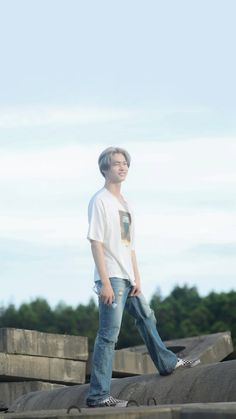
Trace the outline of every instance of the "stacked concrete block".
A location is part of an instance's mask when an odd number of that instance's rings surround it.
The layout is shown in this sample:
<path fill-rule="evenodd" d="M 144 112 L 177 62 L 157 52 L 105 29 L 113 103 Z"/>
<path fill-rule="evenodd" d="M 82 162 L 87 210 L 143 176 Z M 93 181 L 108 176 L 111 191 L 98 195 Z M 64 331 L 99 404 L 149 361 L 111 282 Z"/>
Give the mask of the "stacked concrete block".
<path fill-rule="evenodd" d="M 184 358 L 200 358 L 202 364 L 207 364 L 217 362 L 224 360 L 227 356 L 233 353 L 234 349 L 230 331 L 221 332 L 213 334 L 194 337 L 182 338 L 184 339 L 169 341 L 165 342 L 167 347 L 172 348 L 176 347 L 180 347 L 177 353 L 178 356 Z"/>
<path fill-rule="evenodd" d="M 187 338 L 173 340 L 164 342 L 166 346 L 180 357 L 189 359 L 194 358 L 200 358 L 202 364 L 206 364 L 221 361 L 227 357 L 228 355 L 233 353 L 233 346 L 230 332 L 226 330 L 226 332 Z M 113 363 L 113 377 L 122 377 L 136 375 L 149 374 L 157 372 L 156 368 L 150 357 L 146 346 L 142 345 L 142 346 L 133 347 L 115 351 Z M 87 366 L 87 374 L 89 377 L 91 369 L 92 355 L 90 354 Z"/>
<path fill-rule="evenodd" d="M 74 384 L 81 384 L 85 382 L 86 363 L 88 356 L 88 341 L 86 337 L 63 335 L 46 333 L 30 330 L 5 328 L 0 330 L 0 402 L 8 404 L 21 395 L 32 391 L 53 389 L 59 386 Z"/>
<path fill-rule="evenodd" d="M 235 354 L 234 350 L 230 331 L 221 332 L 213 334 L 196 336 L 197 337 L 190 337 L 179 339 L 172 340 L 164 342 L 167 348 L 171 350 L 179 356 L 177 357 L 189 359 L 200 358 L 202 364 L 205 364 L 217 362 L 227 359 L 231 360 L 235 359 Z M 152 362 L 148 354 L 148 351 L 145 345 L 128 348 L 126 350 L 137 353 L 147 357 L 146 361 L 148 370 L 147 373 L 155 371 L 150 371 Z"/>

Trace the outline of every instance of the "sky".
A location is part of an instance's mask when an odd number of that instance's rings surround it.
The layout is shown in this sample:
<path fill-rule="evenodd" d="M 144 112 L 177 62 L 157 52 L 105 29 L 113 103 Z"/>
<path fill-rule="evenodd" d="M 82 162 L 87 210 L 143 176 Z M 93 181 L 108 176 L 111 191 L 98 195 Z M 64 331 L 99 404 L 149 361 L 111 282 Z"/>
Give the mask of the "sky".
<path fill-rule="evenodd" d="M 142 281 L 142 290 L 148 301 L 157 290 L 165 298 L 176 285 L 196 286 L 202 296 L 212 292 L 228 292 L 235 288 L 236 280 L 236 89 L 235 26 L 236 4 L 234 0 L 144 0 L 39 0 L 0 0 L 0 242 L 0 305 L 28 303 L 38 297 L 44 298 L 54 307 L 60 302 L 70 305 L 87 304 L 91 297 L 96 298 L 92 290 L 94 265 L 87 236 L 87 206 L 92 195 L 105 184 L 97 165 L 98 155 L 108 146 L 123 146 L 131 155 L 131 164 L 127 180 L 122 186 L 123 195 L 132 203 L 136 214 L 136 250 Z"/>

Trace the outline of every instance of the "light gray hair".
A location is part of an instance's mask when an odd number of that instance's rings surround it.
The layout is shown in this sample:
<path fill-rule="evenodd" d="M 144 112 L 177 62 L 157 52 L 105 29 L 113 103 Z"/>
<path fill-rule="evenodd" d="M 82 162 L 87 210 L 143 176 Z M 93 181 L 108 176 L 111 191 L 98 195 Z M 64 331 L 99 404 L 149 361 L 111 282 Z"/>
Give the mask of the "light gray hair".
<path fill-rule="evenodd" d="M 98 161 L 99 168 L 102 175 L 105 177 L 104 171 L 109 170 L 111 163 L 111 156 L 115 154 L 121 154 L 124 156 L 128 166 L 129 168 L 130 164 L 131 158 L 129 154 L 125 149 L 118 147 L 109 147 L 103 151 L 100 155 Z"/>

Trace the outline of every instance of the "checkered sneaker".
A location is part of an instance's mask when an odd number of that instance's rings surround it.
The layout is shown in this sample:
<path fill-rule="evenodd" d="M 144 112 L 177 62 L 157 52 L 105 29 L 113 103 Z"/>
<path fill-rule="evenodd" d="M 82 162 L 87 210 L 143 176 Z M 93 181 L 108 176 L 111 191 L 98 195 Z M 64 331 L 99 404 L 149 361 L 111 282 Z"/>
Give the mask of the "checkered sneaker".
<path fill-rule="evenodd" d="M 196 366 L 201 363 L 200 359 L 193 359 L 191 360 L 178 358 L 177 363 L 175 367 L 175 369 L 181 367 L 187 368 L 191 368 Z"/>
<path fill-rule="evenodd" d="M 111 396 L 101 400 L 95 401 L 88 401 L 87 399 L 87 406 L 96 408 L 97 407 L 126 407 L 128 402 L 129 401 L 124 400 L 120 400 L 115 398 Z"/>

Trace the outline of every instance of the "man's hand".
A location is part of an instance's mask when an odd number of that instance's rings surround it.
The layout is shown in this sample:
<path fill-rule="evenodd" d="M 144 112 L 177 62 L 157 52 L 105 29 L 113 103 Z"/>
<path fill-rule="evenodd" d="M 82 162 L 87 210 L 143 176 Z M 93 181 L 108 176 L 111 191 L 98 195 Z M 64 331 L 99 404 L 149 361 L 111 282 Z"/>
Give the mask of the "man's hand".
<path fill-rule="evenodd" d="M 134 250 L 132 250 L 131 253 L 132 263 L 134 272 L 135 280 L 135 284 L 132 288 L 130 292 L 129 296 L 132 297 L 139 295 L 141 292 L 141 284 L 140 277 L 138 269 L 136 255 Z"/>
<path fill-rule="evenodd" d="M 111 305 L 115 297 L 112 286 L 109 284 L 105 284 L 107 285 L 103 285 L 100 292 L 100 295 L 99 295 L 102 302 L 105 304 Z"/>
<path fill-rule="evenodd" d="M 132 288 L 129 295 L 130 297 L 134 297 L 140 294 L 141 292 L 141 287 L 140 283 L 136 283 L 136 285 L 132 287 Z"/>

